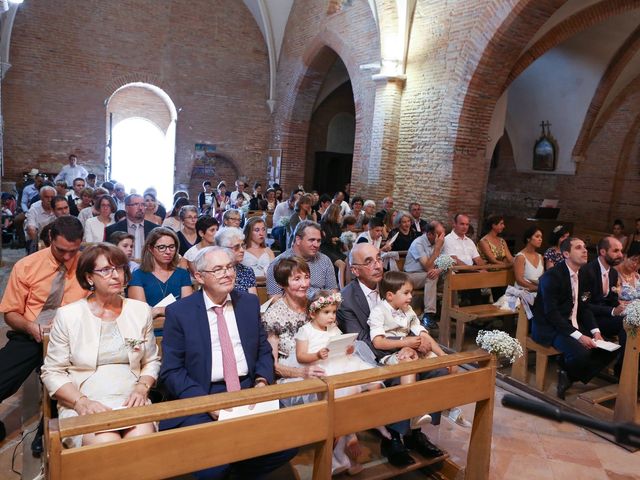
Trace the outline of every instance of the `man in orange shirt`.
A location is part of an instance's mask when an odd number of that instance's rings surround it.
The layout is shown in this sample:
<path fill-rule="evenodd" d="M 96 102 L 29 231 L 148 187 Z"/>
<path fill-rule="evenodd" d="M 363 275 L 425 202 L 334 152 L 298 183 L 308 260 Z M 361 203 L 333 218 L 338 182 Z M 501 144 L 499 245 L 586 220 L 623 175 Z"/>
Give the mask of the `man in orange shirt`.
<path fill-rule="evenodd" d="M 11 273 L 0 306 L 0 312 L 4 312 L 4 320 L 11 329 L 7 334 L 8 341 L 4 348 L 0 349 L 0 402 L 14 394 L 34 369 L 42 365 L 42 337 L 49 329 L 57 308 L 85 297 L 87 292 L 81 288 L 76 278 L 76 270 L 83 233 L 82 225 L 77 218 L 70 216 L 63 216 L 53 222 L 50 229 L 51 246 L 26 257 L 17 262 Z M 40 428 L 32 447 L 36 455 L 42 452 Z M 0 441 L 6 434 L 4 426 L 0 421 Z"/>

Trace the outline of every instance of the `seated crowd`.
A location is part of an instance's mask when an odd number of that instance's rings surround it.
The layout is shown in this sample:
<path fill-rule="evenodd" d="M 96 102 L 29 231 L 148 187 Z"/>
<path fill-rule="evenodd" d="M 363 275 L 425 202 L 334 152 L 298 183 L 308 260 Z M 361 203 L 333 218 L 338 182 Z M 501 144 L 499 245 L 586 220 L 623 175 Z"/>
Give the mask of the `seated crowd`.
<path fill-rule="evenodd" d="M 206 180 L 194 206 L 185 192 L 177 192 L 169 209 L 164 208 L 153 187 L 138 195 L 114 180 L 88 186 L 88 173 L 73 157 L 51 185 L 35 170 L 18 203 L 25 213 L 21 224 L 15 198 L 13 226 L 23 229 L 28 254 L 13 267 L 0 307 L 10 328 L 8 344 L 0 350 L 0 401 L 14 394 L 30 373 L 42 364 L 42 340 L 47 331 L 50 338 L 41 378 L 57 405 L 60 418 L 148 404 L 150 391 L 158 381 L 168 399 L 179 399 L 353 371 L 446 354 L 430 334 L 437 328 L 437 288 L 443 272 L 436 260 L 447 255 L 458 265 L 500 265 L 514 269 L 516 289 L 531 293 L 532 338 L 563 353 L 557 393 L 562 399 L 574 380 L 586 382 L 612 362 L 619 376 L 622 354 L 594 348 L 598 339 L 616 337 L 623 347 L 626 339 L 622 316 L 625 305 L 640 298 L 640 221 L 636 232 L 620 241 L 624 231 L 604 237 L 597 246 L 597 258 L 588 263 L 585 244 L 561 225 L 552 231 L 551 246 L 542 257 L 543 231 L 534 225 L 524 233 L 524 248 L 513 256 L 501 235 L 505 227 L 503 216 L 488 217 L 486 233 L 477 244 L 469 237 L 470 222 L 467 214 L 455 214 L 449 234 L 441 221 L 422 219 L 420 203 L 412 202 L 406 211 L 396 211 L 393 198 L 385 197 L 378 212 L 373 201 L 341 191 L 332 196 L 295 189 L 287 198 L 276 183 L 263 194 L 261 183 L 254 183 L 252 194 L 241 179 L 229 193 L 223 180 L 215 188 Z M 382 454 L 395 466 L 414 464 L 410 449 L 432 458 L 444 454 L 420 429 L 424 423 L 440 424 L 440 412 L 424 412 L 422 416 L 379 427 Z M 233 470 L 245 479 L 276 469 L 297 453 L 289 450 L 195 473 L 200 478 L 222 478 Z M 157 428 L 151 423 L 64 439 L 67 447 L 94 444 L 151 433 Z M 360 472 L 357 431 L 335 440 L 333 471 Z M 159 430 L 217 421 L 219 411 L 162 421 Z M 328 340 L 344 333 L 357 333 L 357 341 L 341 356 L 328 356 Z M 414 288 L 425 291 L 421 318 L 410 307 Z M 377 383 L 337 391 L 337 395 L 351 395 L 385 386 Z M 458 409 L 452 409 L 447 416 L 460 426 L 471 426 Z M 397 272 L 387 258 L 399 258 L 397 252 L 406 253 L 403 271 Z M 339 278 L 346 268 L 353 279 L 338 292 Z M 313 401 L 312 395 L 284 401 L 286 406 Z M 261 306 L 257 294 L 264 283 L 270 299 Z M 389 381 L 388 386 L 416 381 L 411 375 Z M 467 302 L 485 302 L 480 292 L 471 291 Z M 424 378 L 455 373 L 450 369 L 432 371 Z M 154 336 L 162 336 L 162 359 Z M 34 452 L 42 451 L 41 440 L 35 439 Z M 493 289 L 494 302 L 506 291 Z M 5 436 L 4 426 L 0 422 L 0 440 Z"/>

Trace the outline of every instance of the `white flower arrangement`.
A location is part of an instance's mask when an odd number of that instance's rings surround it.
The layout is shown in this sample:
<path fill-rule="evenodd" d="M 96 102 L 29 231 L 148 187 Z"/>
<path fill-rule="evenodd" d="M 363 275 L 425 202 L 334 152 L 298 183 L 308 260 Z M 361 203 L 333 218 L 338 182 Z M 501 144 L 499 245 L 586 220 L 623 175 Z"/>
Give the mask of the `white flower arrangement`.
<path fill-rule="evenodd" d="M 638 327 L 640 327 L 640 300 L 632 300 L 626 307 L 623 313 L 625 315 L 624 320 L 625 325 L 629 327 L 631 331 L 631 335 L 635 337 Z"/>
<path fill-rule="evenodd" d="M 435 267 L 439 269 L 443 274 L 447 271 L 452 267 L 456 265 L 456 261 L 449 255 L 443 255 L 438 256 L 434 262 Z"/>
<path fill-rule="evenodd" d="M 519 358 L 523 356 L 523 350 L 519 341 L 503 331 L 497 330 L 490 331 L 480 330 L 476 338 L 476 343 L 481 348 L 499 357 L 508 359 L 510 363 L 514 363 Z"/>
<path fill-rule="evenodd" d="M 282 216 L 279 221 L 279 225 L 283 227 L 288 227 L 288 226 L 290 222 L 290 217 L 286 216 Z"/>
<path fill-rule="evenodd" d="M 325 297 L 320 297 L 310 304 L 309 309 L 310 313 L 313 313 L 324 308 L 325 307 L 331 305 L 339 305 L 342 301 L 341 292 L 337 292 Z"/>
<path fill-rule="evenodd" d="M 140 351 L 144 343 L 146 343 L 146 339 L 124 338 L 124 343 L 126 348 L 134 352 Z"/>
<path fill-rule="evenodd" d="M 351 248 L 357 237 L 356 232 L 346 231 L 341 234 L 340 238 L 340 242 L 349 248 Z"/>

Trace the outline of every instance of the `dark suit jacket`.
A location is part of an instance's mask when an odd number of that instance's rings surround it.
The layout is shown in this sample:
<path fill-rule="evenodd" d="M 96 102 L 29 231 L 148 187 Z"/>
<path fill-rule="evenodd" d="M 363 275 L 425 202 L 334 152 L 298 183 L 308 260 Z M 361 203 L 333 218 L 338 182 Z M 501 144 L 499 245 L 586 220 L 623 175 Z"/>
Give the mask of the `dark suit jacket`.
<path fill-rule="evenodd" d="M 337 311 L 337 320 L 340 330 L 344 333 L 358 333 L 358 340 L 364 341 L 371 349 L 378 359 L 379 359 L 390 353 L 382 350 L 378 350 L 374 348 L 370 338 L 370 328 L 367 322 L 370 312 L 369 305 L 357 279 L 355 279 L 341 290 L 342 302 Z"/>
<path fill-rule="evenodd" d="M 619 299 L 616 289 L 618 282 L 618 272 L 613 268 L 609 268 L 609 291 L 607 296 L 603 296 L 602 281 L 602 275 L 598 259 L 596 259 L 583 266 L 579 272 L 580 289 L 583 295 L 589 296 L 586 305 L 595 317 L 610 317 L 613 308 L 619 305 Z"/>
<path fill-rule="evenodd" d="M 539 286 L 533 310 L 532 337 L 535 341 L 544 345 L 550 345 L 556 335 L 570 336 L 575 330 L 570 319 L 573 306 L 573 297 L 569 270 L 565 262 L 561 262 L 546 272 L 540 277 Z M 577 314 L 578 324 L 582 333 L 590 335 L 590 331 L 597 327 L 593 314 L 586 306 L 581 293 L 582 289 L 579 279 L 578 309 Z"/>
<path fill-rule="evenodd" d="M 105 239 L 108 240 L 111 234 L 115 232 L 123 232 L 128 233 L 127 224 L 127 220 L 126 218 L 105 228 Z M 153 229 L 160 226 L 156 224 L 146 220 L 144 220 L 144 233 L 145 239 Z"/>
<path fill-rule="evenodd" d="M 79 210 L 71 194 L 70 194 L 66 197 L 69 207 L 70 215 L 77 217 L 79 214 Z"/>
<path fill-rule="evenodd" d="M 211 336 L 202 290 L 167 306 L 162 345 L 163 356 L 159 379 L 172 399 L 188 398 L 210 394 L 212 365 Z M 259 300 L 254 294 L 234 291 L 230 294 L 243 349 L 248 367 L 248 375 L 253 386 L 256 377 L 262 377 L 270 383 L 274 382 L 274 363 L 271 347 L 267 340 L 267 336 L 261 322 Z M 184 417 L 162 421 L 162 429 L 175 428 L 185 421 Z"/>

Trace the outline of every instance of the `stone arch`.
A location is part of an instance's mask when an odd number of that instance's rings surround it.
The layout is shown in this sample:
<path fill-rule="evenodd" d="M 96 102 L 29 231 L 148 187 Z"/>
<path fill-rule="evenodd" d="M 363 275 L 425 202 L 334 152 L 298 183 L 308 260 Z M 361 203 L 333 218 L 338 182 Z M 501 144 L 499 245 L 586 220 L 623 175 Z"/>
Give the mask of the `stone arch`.
<path fill-rule="evenodd" d="M 530 65 L 537 59 L 553 48 L 577 34 L 613 16 L 638 8 L 638 2 L 633 0 L 603 0 L 603 1 L 579 11 L 551 29 L 539 40 L 524 53 L 520 57 L 509 74 L 505 88 L 514 80 Z"/>

